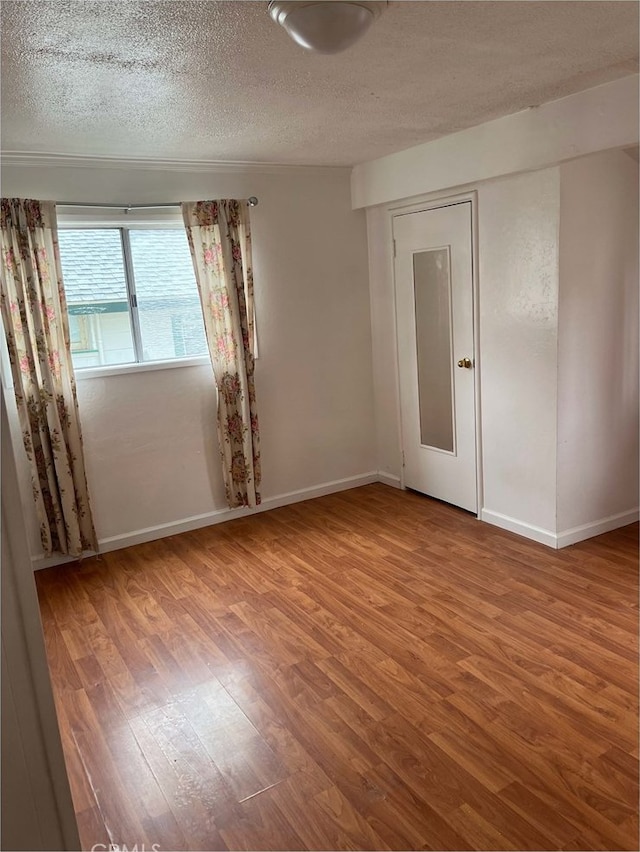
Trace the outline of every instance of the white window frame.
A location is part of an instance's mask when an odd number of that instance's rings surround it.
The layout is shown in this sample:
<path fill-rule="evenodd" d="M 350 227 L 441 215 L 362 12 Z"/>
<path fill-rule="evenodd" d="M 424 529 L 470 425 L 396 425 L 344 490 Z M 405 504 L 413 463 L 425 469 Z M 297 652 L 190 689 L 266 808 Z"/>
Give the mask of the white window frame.
<path fill-rule="evenodd" d="M 116 229 L 120 231 L 122 240 L 123 260 L 134 351 L 137 361 L 128 363 L 87 367 L 73 367 L 76 380 L 80 380 L 150 371 L 198 366 L 211 366 L 209 355 L 183 357 L 166 360 L 142 361 L 140 357 L 141 340 L 131 255 L 128 230 L 177 230 L 185 228 L 179 207 L 132 211 L 75 207 L 66 207 L 62 204 L 57 206 L 57 230 L 73 230 Z"/>

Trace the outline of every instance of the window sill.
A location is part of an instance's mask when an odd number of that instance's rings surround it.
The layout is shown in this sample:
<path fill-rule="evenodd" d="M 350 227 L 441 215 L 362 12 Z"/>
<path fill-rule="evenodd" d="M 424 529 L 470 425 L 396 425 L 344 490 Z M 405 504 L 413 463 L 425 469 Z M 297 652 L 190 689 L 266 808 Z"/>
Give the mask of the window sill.
<path fill-rule="evenodd" d="M 76 381 L 82 381 L 88 379 L 101 378 L 143 372 L 197 366 L 211 366 L 209 356 L 199 356 L 187 358 L 124 364 L 81 368 L 74 369 Z"/>

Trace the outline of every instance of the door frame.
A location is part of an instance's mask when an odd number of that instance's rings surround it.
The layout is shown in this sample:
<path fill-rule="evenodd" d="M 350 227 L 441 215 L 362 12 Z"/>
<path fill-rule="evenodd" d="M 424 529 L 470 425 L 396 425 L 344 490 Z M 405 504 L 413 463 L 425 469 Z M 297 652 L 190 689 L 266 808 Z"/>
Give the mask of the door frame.
<path fill-rule="evenodd" d="M 393 232 L 394 219 L 407 214 L 418 213 L 466 202 L 470 202 L 471 218 L 471 240 L 473 315 L 473 329 L 474 343 L 473 350 L 474 365 L 476 474 L 477 516 L 480 520 L 484 503 L 483 494 L 481 395 L 481 367 L 479 277 L 478 200 L 477 191 L 473 190 L 464 193 L 434 197 L 408 204 L 394 204 L 387 207 L 389 233 L 391 241 L 390 250 L 392 261 L 393 301 L 397 398 L 397 412 L 401 459 L 400 487 L 406 491 L 402 419 L 402 405 L 400 385 L 400 368 L 398 348 L 397 299 L 397 288 L 395 266 L 395 250 Z"/>

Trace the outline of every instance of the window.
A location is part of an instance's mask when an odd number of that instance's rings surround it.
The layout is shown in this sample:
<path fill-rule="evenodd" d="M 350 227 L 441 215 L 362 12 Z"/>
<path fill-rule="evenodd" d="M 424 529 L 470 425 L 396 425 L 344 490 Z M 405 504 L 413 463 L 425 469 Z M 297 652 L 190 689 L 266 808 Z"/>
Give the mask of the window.
<path fill-rule="evenodd" d="M 73 364 L 76 369 L 169 360 L 207 355 L 207 348 L 201 307 L 186 234 L 183 228 L 100 227 L 79 229 L 61 227 L 59 231 L 60 256 L 68 311 Z"/>

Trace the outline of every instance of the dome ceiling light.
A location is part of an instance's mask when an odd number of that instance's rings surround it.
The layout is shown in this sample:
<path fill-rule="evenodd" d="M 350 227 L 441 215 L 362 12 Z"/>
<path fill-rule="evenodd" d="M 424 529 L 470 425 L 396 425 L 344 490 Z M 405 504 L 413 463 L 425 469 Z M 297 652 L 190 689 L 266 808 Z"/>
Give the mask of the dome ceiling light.
<path fill-rule="evenodd" d="M 358 0 L 333 0 L 316 1 L 294 0 L 286 2 L 271 0 L 267 8 L 272 18 L 284 28 L 292 39 L 308 50 L 326 54 L 338 53 L 353 45 L 368 29 L 373 22 L 387 6 L 386 0 L 379 0 L 375 2 L 362 2 Z"/>

